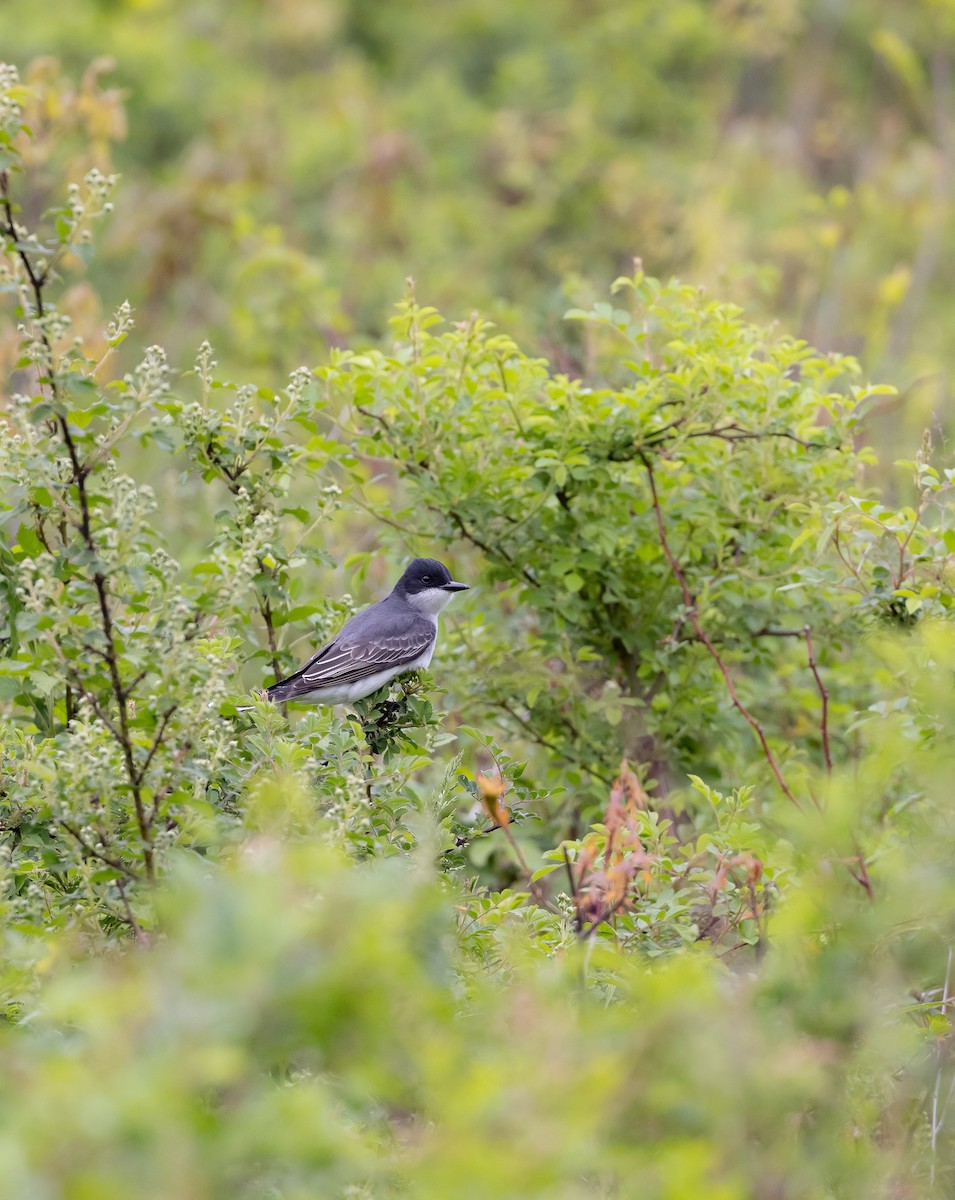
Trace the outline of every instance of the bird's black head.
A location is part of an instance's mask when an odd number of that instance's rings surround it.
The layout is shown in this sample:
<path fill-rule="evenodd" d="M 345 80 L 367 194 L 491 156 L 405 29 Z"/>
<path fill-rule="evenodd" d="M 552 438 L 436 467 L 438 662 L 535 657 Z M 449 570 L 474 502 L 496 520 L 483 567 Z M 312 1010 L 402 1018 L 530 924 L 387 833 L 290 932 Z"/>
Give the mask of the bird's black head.
<path fill-rule="evenodd" d="M 452 594 L 451 593 L 468 589 L 468 585 L 454 581 L 445 565 L 435 559 L 417 558 L 410 563 L 397 583 L 395 590 L 407 596 L 416 596 L 423 592 L 436 591 Z"/>

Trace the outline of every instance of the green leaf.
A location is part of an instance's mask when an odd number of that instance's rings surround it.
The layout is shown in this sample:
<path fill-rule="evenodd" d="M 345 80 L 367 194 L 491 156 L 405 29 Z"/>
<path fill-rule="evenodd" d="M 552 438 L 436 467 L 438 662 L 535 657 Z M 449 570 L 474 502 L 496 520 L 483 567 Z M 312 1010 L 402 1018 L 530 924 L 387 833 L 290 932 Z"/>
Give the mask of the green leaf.
<path fill-rule="evenodd" d="M 38 535 L 30 526 L 22 524 L 19 529 L 17 535 L 17 542 L 20 549 L 27 555 L 31 557 L 36 557 L 44 553 L 44 547 Z"/>

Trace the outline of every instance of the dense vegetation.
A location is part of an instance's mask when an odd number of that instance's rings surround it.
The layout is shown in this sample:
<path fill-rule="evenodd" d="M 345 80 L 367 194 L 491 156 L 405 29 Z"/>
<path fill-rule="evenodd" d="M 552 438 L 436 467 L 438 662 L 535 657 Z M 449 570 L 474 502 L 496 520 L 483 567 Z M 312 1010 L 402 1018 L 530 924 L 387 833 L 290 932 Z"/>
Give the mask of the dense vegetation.
<path fill-rule="evenodd" d="M 279 374 L 316 358 L 320 347 L 379 336 L 409 273 L 426 299 L 459 320 L 476 308 L 524 341 L 533 336 L 562 368 L 577 363 L 582 348 L 561 323 L 569 303 L 594 303 L 637 253 L 654 276 L 679 274 L 790 328 L 824 350 L 849 348 L 905 390 L 903 415 L 912 441 L 948 399 L 955 314 L 950 288 L 955 242 L 949 214 L 953 183 L 951 58 L 955 19 L 946 0 L 673 0 L 669 3 L 565 0 L 515 5 L 505 0 L 426 0 L 411 6 L 392 0 L 90 0 L 57 6 L 5 0 L 4 44 L 37 91 L 36 135 L 66 115 L 72 134 L 62 149 L 71 169 L 113 162 L 124 178 L 124 202 L 105 233 L 93 277 L 150 319 L 150 336 L 168 348 L 177 366 L 192 360 L 198 326 L 227 360 L 271 387 Z M 88 290 L 70 299 L 74 317 L 93 318 Z M 34 186 L 55 189 L 57 174 L 40 169 Z"/>
<path fill-rule="evenodd" d="M 808 5 L 421 6 L 304 3 L 188 6 L 79 4 L 54 20 L 32 9 L 14 39 L 26 50 L 116 51 L 135 76 L 119 191 L 109 157 L 128 116 L 100 61 L 75 85 L 51 57 L 0 75 L 3 402 L 0 411 L 0 1041 L 4 1054 L 1 1175 L 17 1197 L 697 1197 L 913 1197 L 951 1194 L 955 1184 L 952 1035 L 955 521 L 943 415 L 901 463 L 878 456 L 897 389 L 940 356 L 951 300 L 942 294 L 949 60 L 941 5 L 908 5 L 889 26 Z M 444 617 L 434 668 L 354 707 L 283 711 L 254 695 L 388 585 L 409 551 L 445 556 L 476 589 Z M 779 127 L 805 136 L 785 178 L 754 200 L 752 174 Z M 811 88 L 843 88 L 836 124 L 786 108 Z M 939 171 L 878 192 L 887 172 L 917 163 L 937 135 Z M 863 130 L 863 64 L 895 89 Z M 703 169 L 721 98 L 728 151 Z M 857 74 L 828 80 L 826 56 L 844 52 Z M 807 342 L 758 317 L 762 308 L 814 335 Z M 215 27 L 233 56 L 189 36 Z M 695 285 L 656 278 L 678 265 Z"/>

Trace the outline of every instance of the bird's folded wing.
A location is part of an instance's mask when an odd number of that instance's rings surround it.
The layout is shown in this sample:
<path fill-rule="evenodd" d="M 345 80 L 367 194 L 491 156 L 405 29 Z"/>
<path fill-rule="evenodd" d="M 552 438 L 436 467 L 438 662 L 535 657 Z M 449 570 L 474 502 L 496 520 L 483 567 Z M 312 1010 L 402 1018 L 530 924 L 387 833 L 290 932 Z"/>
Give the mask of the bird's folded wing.
<path fill-rule="evenodd" d="M 356 682 L 390 668 L 413 662 L 426 652 L 434 638 L 434 630 L 430 623 L 423 621 L 414 625 L 408 632 L 378 637 L 371 641 L 336 640 L 323 649 L 295 677 L 303 692 Z"/>

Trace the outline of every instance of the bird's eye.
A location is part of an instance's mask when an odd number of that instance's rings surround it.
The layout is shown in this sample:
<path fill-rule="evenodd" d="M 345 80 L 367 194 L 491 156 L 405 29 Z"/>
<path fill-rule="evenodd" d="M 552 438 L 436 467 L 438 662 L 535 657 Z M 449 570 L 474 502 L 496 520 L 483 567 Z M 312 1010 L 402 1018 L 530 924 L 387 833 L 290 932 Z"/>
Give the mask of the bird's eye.
<path fill-rule="evenodd" d="M 429 576 L 431 575 L 424 575 L 422 578 L 422 582 L 426 582 L 424 583 L 430 582 L 431 577 Z"/>

